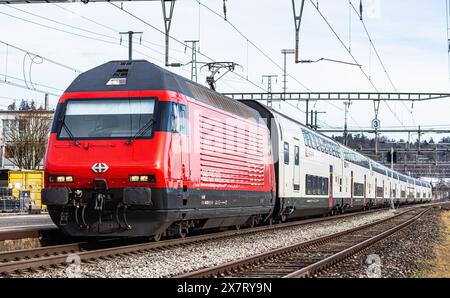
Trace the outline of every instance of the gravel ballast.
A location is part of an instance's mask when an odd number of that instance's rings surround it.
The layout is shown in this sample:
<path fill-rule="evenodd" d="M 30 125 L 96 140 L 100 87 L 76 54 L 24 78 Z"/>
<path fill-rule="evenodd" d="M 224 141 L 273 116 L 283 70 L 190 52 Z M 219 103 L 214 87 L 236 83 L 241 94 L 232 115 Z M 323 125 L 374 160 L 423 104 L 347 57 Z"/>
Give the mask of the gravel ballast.
<path fill-rule="evenodd" d="M 109 260 L 97 260 L 91 263 L 82 263 L 78 272 L 72 266 L 71 273 L 76 272 L 75 276 L 84 277 L 171 277 L 187 272 L 221 264 L 278 248 L 346 230 L 392 216 L 395 211 L 386 210 L 373 213 L 346 218 L 338 219 L 323 223 L 315 223 L 272 231 L 266 231 L 253 234 L 209 241 L 205 243 L 198 243 L 180 247 L 169 248 L 158 251 L 146 252 L 129 256 L 119 256 Z M 69 272 L 65 269 L 50 269 L 25 275 L 25 277 L 67 277 Z"/>
<path fill-rule="evenodd" d="M 376 244 L 365 251 L 351 258 L 320 275 L 320 277 L 339 278 L 365 278 L 369 277 L 384 278 L 407 278 L 414 277 L 418 271 L 422 270 L 434 256 L 434 248 L 440 237 L 440 211 L 436 209 L 432 209 L 412 225 L 397 233 L 385 240 Z"/>

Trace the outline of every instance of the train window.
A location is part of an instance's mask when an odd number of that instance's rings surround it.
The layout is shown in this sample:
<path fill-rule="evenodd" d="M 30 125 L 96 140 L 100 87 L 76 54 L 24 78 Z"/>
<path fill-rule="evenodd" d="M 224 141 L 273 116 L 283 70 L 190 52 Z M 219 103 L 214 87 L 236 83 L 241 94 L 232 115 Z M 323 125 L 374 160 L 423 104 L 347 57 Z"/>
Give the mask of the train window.
<path fill-rule="evenodd" d="M 296 146 L 294 148 L 294 156 L 295 154 L 294 159 L 295 165 L 298 166 L 299 164 L 299 148 L 300 147 Z"/>
<path fill-rule="evenodd" d="M 187 110 L 186 105 L 179 104 L 178 106 L 179 110 L 180 124 L 180 131 L 181 133 L 186 135 L 188 132 L 188 121 Z M 269 147 L 270 149 L 270 146 Z"/>
<path fill-rule="evenodd" d="M 316 139 L 315 135 L 311 134 L 310 137 L 311 135 L 311 140 L 312 146 L 310 146 L 314 149 L 318 148 L 317 145 Z"/>
<path fill-rule="evenodd" d="M 177 133 L 181 132 L 181 125 L 180 116 L 179 105 L 177 104 L 172 104 L 171 123 L 171 131 L 175 133 Z"/>
<path fill-rule="evenodd" d="M 363 196 L 363 193 L 364 185 L 360 183 L 356 183 L 355 181 L 354 186 L 354 196 Z"/>
<path fill-rule="evenodd" d="M 321 152 L 325 152 L 324 143 L 322 138 L 320 137 L 318 137 L 318 143 L 320 147 L 319 149 Z"/>
<path fill-rule="evenodd" d="M 311 147 L 311 142 L 310 138 L 309 133 L 306 132 L 304 135 L 305 141 L 305 143 L 307 147 Z"/>
<path fill-rule="evenodd" d="M 316 148 L 318 151 L 322 151 L 322 147 L 321 140 L 318 136 L 314 135 L 314 137 L 316 141 Z"/>
<path fill-rule="evenodd" d="M 377 187 L 376 190 L 376 197 L 384 197 L 384 192 L 383 187 Z"/>
<path fill-rule="evenodd" d="M 305 180 L 305 185 L 306 195 L 310 195 L 311 193 L 311 181 L 310 177 L 311 177 L 310 175 L 306 175 Z"/>
<path fill-rule="evenodd" d="M 327 195 L 328 193 L 328 178 L 323 178 L 322 184 L 323 188 L 322 186 L 323 191 L 322 193 L 323 195 Z"/>
<path fill-rule="evenodd" d="M 289 145 L 286 141 L 284 144 L 284 162 L 287 166 L 289 163 Z"/>
<path fill-rule="evenodd" d="M 305 146 L 310 147 L 310 145 L 308 133 L 306 130 L 302 129 L 302 132 L 304 139 Z"/>
<path fill-rule="evenodd" d="M 152 137 L 154 118 L 155 100 L 150 98 L 144 99 L 117 98 L 113 99 L 77 100 L 71 100 L 67 102 L 62 125 L 59 132 L 58 138 L 63 139 L 73 138 L 80 139 L 102 139 L 115 138 L 148 137 Z"/>

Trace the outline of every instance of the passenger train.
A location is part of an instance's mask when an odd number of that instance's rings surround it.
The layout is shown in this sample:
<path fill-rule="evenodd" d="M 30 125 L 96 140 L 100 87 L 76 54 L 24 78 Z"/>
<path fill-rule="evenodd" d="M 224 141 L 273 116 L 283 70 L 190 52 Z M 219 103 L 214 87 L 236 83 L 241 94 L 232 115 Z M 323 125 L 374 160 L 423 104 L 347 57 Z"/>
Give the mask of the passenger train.
<path fill-rule="evenodd" d="M 189 231 L 213 228 L 251 226 L 285 221 L 290 219 L 339 213 L 389 205 L 432 201 L 431 185 L 427 182 L 409 177 L 391 170 L 279 113 L 255 101 L 235 101 L 146 61 L 111 61 L 79 75 L 60 98 L 56 109 L 45 159 L 45 187 L 41 193 L 53 222 L 69 236 L 97 236 L 152 237 L 157 240 L 163 235 L 184 237 Z"/>

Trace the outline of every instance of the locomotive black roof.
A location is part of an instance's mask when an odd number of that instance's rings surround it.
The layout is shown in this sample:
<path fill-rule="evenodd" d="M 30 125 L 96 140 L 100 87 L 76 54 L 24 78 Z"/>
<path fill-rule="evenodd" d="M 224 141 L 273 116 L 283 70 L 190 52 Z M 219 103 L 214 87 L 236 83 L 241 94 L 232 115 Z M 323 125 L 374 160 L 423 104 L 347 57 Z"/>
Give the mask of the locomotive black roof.
<path fill-rule="evenodd" d="M 80 74 L 67 89 L 66 92 L 84 92 L 107 91 L 155 90 L 168 90 L 178 92 L 195 99 L 215 107 L 245 118 L 259 119 L 260 117 L 258 112 L 237 101 L 224 96 L 205 87 L 167 70 L 145 60 L 124 61 L 111 61 Z M 107 85 L 108 81 L 113 78 L 120 79 L 126 78 L 126 83 L 117 85 Z"/>

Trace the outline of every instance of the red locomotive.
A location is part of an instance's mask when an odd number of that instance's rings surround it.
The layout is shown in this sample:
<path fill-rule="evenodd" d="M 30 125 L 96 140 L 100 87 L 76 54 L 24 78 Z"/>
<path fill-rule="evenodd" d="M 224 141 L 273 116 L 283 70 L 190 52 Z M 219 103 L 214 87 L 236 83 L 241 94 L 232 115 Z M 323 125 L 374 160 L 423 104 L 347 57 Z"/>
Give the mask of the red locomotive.
<path fill-rule="evenodd" d="M 270 151 L 269 131 L 257 112 L 241 103 L 232 100 L 145 61 L 112 61 L 81 74 L 69 87 L 60 99 L 57 106 L 46 156 L 45 167 L 46 182 L 43 197 L 52 219 L 65 233 L 75 236 L 153 236 L 158 239 L 161 234 L 185 235 L 189 228 L 205 229 L 213 227 L 251 225 L 268 218 L 274 208 L 275 194 L 275 181 L 272 157 Z"/>

